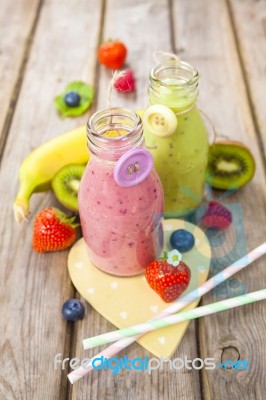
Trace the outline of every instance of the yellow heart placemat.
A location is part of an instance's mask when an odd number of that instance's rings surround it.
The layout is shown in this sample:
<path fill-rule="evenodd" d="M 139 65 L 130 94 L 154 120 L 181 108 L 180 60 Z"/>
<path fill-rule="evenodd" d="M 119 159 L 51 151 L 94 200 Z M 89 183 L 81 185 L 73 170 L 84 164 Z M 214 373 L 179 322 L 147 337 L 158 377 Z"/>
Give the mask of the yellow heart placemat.
<path fill-rule="evenodd" d="M 133 277 L 120 277 L 104 273 L 93 265 L 90 261 L 87 255 L 84 239 L 80 239 L 72 248 L 69 254 L 68 261 L 68 267 L 71 279 L 78 292 L 90 303 L 93 308 L 118 328 L 122 328 L 146 321 L 152 318 L 158 313 L 169 305 L 162 300 L 157 293 L 153 291 L 147 283 L 144 275 L 140 275 Z M 183 294 L 188 293 L 206 281 L 209 271 L 211 256 L 211 249 L 207 238 L 202 230 L 196 226 L 183 220 L 175 219 L 170 219 L 163 222 L 164 236 L 164 251 L 171 250 L 169 240 L 171 233 L 175 230 L 184 228 L 192 233 L 195 238 L 195 246 L 188 252 L 183 254 L 182 260 L 191 268 L 191 280 L 189 286 Z M 169 358 L 173 355 L 183 336 L 188 326 L 189 321 L 169 327 L 160 329 L 146 334 L 137 341 L 144 347 L 158 358 L 162 357 Z M 188 310 L 197 306 L 199 300 L 194 302 L 183 310 Z M 100 332 L 94 332 L 95 336 Z"/>

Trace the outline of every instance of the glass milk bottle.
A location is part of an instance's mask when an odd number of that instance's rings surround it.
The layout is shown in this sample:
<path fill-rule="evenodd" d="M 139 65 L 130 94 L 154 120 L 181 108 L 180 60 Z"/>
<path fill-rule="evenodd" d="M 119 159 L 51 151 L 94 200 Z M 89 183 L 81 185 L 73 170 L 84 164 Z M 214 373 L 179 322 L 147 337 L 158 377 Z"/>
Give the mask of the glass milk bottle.
<path fill-rule="evenodd" d="M 204 190 L 205 175 L 208 153 L 208 137 L 206 128 L 197 107 L 198 88 L 199 76 L 197 70 L 186 62 L 175 60 L 170 60 L 155 66 L 151 71 L 149 79 L 149 99 L 150 105 L 145 111 L 143 116 L 144 134 L 146 143 L 154 157 L 155 168 L 159 175 L 164 189 L 164 209 L 166 217 L 174 217 L 189 214 L 198 206 L 202 199 Z"/>
<path fill-rule="evenodd" d="M 89 258 L 95 266 L 108 273 L 123 276 L 129 276 L 138 274 L 144 271 L 148 264 L 162 251 L 162 236 L 161 217 L 163 209 L 163 190 L 158 176 L 153 167 L 153 158 L 149 151 L 143 148 L 144 139 L 142 123 L 138 115 L 124 108 L 111 108 L 96 112 L 90 119 L 87 126 L 88 136 L 88 144 L 91 156 L 80 185 L 79 196 L 79 209 L 83 236 L 87 247 Z"/>

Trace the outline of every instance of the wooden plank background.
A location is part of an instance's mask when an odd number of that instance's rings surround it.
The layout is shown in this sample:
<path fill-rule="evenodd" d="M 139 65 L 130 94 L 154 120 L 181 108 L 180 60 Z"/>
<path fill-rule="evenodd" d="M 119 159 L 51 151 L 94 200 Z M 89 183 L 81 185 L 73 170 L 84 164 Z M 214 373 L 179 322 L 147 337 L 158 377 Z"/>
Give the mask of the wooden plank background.
<path fill-rule="evenodd" d="M 25 69 L 26 60 L 31 44 L 31 38 L 34 33 L 38 18 L 40 6 L 40 1 L 26 0 L 22 0 L 15 5 L 11 2 L 1 1 L 0 24 L 0 63 L 1 91 L 2 103 L 0 109 L 0 153 L 1 153 L 7 136 L 20 87 L 21 83 L 21 78 Z"/>
<path fill-rule="evenodd" d="M 266 35 L 266 8 L 265 1 L 235 0 L 230 0 L 229 5 L 229 11 L 230 11 L 240 56 L 240 60 L 243 70 L 243 77 L 245 80 L 252 114 L 254 119 L 254 123 L 261 150 L 264 154 L 263 160 L 265 163 L 266 145 L 266 134 L 265 130 L 266 124 L 265 101 L 266 75 L 266 49 L 265 45 Z"/>
<path fill-rule="evenodd" d="M 155 50 L 176 51 L 179 56 L 196 66 L 200 73 L 200 107 L 211 117 L 218 131 L 249 145 L 257 161 L 256 175 L 249 185 L 224 201 L 236 204 L 243 212 L 245 235 L 248 251 L 262 242 L 266 235 L 266 204 L 265 165 L 266 127 L 265 108 L 266 2 L 251 0 L 126 0 L 122 2 L 118 0 L 41 1 L 23 0 L 16 4 L 0 0 L 0 65 L 2 106 L 0 110 L 0 152 L 3 148 L 0 173 L 2 222 L 1 227 L 1 243 L 0 338 L 0 399 L 11 399 L 119 399 L 202 399 L 207 400 L 264 399 L 266 390 L 265 378 L 266 350 L 265 344 L 266 306 L 263 302 L 191 322 L 174 358 L 214 357 L 218 361 L 236 357 L 251 361 L 251 372 L 194 370 L 168 371 L 153 371 L 152 376 L 144 373 L 122 371 L 114 377 L 110 371 L 95 371 L 72 387 L 66 380 L 67 371 L 53 370 L 53 358 L 59 352 L 64 357 L 89 357 L 96 352 L 84 353 L 81 349 L 81 338 L 113 329 L 111 325 L 87 305 L 85 319 L 73 325 L 64 323 L 60 315 L 61 304 L 69 297 L 78 296 L 70 282 L 66 268 L 67 252 L 42 255 L 31 253 L 31 241 L 33 218 L 22 228 L 15 224 L 12 213 L 12 202 L 17 190 L 17 175 L 20 162 L 34 148 L 57 134 L 85 123 L 89 114 L 75 119 L 60 120 L 53 107 L 53 98 L 71 80 L 84 80 L 94 84 L 97 96 L 90 112 L 106 106 L 106 89 L 112 73 L 96 63 L 96 49 L 101 41 L 110 37 L 122 39 L 129 48 L 128 65 L 136 72 L 137 92 L 129 95 L 113 94 L 113 104 L 140 109 L 147 104 L 147 79 L 153 63 L 152 54 Z M 262 259 L 237 276 L 250 291 L 266 287 L 264 263 Z M 33 196 L 31 206 L 32 216 L 47 206 L 57 204 L 51 193 Z M 130 358 L 150 354 L 134 343 L 124 353 Z M 235 261 L 243 249 L 236 246 L 222 262 Z M 211 293 L 203 298 L 203 304 L 215 301 L 215 293 Z M 225 243 L 224 248 L 229 251 L 229 244 Z"/>

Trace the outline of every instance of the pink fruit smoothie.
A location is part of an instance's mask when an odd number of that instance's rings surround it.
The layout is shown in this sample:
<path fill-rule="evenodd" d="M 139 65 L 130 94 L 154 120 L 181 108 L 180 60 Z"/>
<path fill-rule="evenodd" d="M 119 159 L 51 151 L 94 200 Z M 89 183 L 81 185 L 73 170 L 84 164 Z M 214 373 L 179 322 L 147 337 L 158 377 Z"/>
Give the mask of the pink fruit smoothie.
<path fill-rule="evenodd" d="M 82 180 L 79 192 L 79 209 L 83 236 L 87 246 L 89 256 L 94 265 L 106 272 L 122 276 L 129 276 L 141 273 L 162 249 L 162 230 L 160 222 L 163 205 L 163 193 L 161 184 L 158 176 L 153 168 L 147 177 L 137 184 L 127 187 L 119 185 L 114 177 L 114 168 L 120 156 L 133 147 L 141 147 L 142 141 L 142 124 L 138 135 L 134 134 L 138 141 L 138 146 L 133 146 L 131 132 L 126 130 L 122 137 L 114 134 L 114 129 L 110 135 L 106 135 L 106 130 L 100 133 L 101 142 L 96 151 L 94 144 L 90 142 L 90 132 L 89 136 L 89 143 L 92 155 Z M 117 123 L 113 118 L 112 123 L 117 130 Z M 139 124 L 139 118 L 133 113 Z M 110 122 L 107 127 L 110 133 Z M 123 130 L 126 122 L 123 122 Z M 96 142 L 95 137 L 91 140 Z"/>

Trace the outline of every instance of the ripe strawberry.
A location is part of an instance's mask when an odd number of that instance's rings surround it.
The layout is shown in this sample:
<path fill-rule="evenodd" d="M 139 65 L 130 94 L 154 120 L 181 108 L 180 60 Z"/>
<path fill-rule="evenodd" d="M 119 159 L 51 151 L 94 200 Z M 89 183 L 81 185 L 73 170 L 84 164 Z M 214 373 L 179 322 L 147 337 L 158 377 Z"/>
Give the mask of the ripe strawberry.
<path fill-rule="evenodd" d="M 98 59 L 100 63 L 111 69 L 117 69 L 121 68 L 124 64 L 126 57 L 127 53 L 127 49 L 123 43 L 119 41 L 110 41 L 105 43 L 104 43 L 99 47 L 98 52 Z"/>
<path fill-rule="evenodd" d="M 74 221 L 75 217 L 67 218 L 66 214 L 59 210 L 55 208 L 48 208 L 41 211 L 37 216 L 34 222 L 33 235 L 33 249 L 37 252 L 45 252 L 62 250 L 67 248 L 72 245 L 75 240 L 77 235 L 76 227 L 80 224 L 75 224 Z"/>
<path fill-rule="evenodd" d="M 130 69 L 128 69 L 124 71 L 124 75 L 117 79 L 114 85 L 114 86 L 118 91 L 125 92 L 131 92 L 135 90 L 135 81 L 133 73 L 134 72 Z"/>
<path fill-rule="evenodd" d="M 147 280 L 152 289 L 153 289 L 158 293 L 165 302 L 171 302 L 178 298 L 181 294 L 187 287 L 189 283 L 191 274 L 188 266 L 184 262 L 180 261 L 178 265 L 174 266 L 168 263 L 167 260 L 154 260 L 146 269 L 145 275 Z"/>
<path fill-rule="evenodd" d="M 215 228 L 224 229 L 228 227 L 232 222 L 232 215 L 230 211 L 225 207 L 217 202 L 211 201 L 206 212 L 203 216 L 201 220 L 201 223 L 204 227 L 209 228 Z"/>

